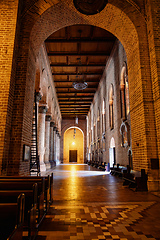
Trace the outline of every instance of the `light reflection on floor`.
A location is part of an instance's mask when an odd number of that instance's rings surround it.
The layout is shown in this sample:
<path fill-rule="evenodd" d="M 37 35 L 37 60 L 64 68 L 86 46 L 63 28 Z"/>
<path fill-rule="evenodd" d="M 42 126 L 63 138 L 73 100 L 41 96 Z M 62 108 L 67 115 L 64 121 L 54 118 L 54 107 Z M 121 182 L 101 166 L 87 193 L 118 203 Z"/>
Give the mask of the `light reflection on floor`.
<path fill-rule="evenodd" d="M 54 201 L 41 226 L 40 227 L 36 240 L 89 240 L 101 240 L 105 239 L 116 240 L 160 240 L 160 217 L 160 201 L 158 197 L 153 195 L 148 192 L 135 192 L 128 188 L 123 186 L 123 180 L 93 167 L 85 164 L 61 164 L 52 170 L 54 179 L 53 183 L 54 187 L 53 196 Z"/>
<path fill-rule="evenodd" d="M 76 167 L 77 165 L 81 166 L 85 166 L 84 164 L 63 164 L 62 166 L 69 166 L 70 168 L 70 170 L 66 170 L 56 169 L 54 171 L 54 178 L 59 179 L 64 179 L 70 177 L 87 177 L 96 176 L 100 175 L 98 176 L 109 174 L 111 173 L 107 171 L 101 171 L 97 169 L 95 170 L 97 171 L 90 171 L 90 169 L 84 170 L 86 169 L 82 170 L 76 169 Z M 61 165 L 60 163 L 59 167 Z M 85 165 L 87 166 L 89 165 Z"/>

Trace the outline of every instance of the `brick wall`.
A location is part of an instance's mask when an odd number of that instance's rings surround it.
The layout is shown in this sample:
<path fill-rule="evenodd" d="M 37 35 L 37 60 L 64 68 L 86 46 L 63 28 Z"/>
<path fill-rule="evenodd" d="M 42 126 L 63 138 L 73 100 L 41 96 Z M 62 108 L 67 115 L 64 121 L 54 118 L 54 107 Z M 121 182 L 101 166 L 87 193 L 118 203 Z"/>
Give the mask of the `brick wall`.
<path fill-rule="evenodd" d="M 105 99 L 105 103 L 106 107 L 105 111 L 106 123 L 105 139 L 104 142 L 105 147 L 103 150 L 103 162 L 109 163 L 109 150 L 112 138 L 114 138 L 115 144 L 115 157 L 116 155 L 115 161 L 120 164 L 124 166 L 128 165 L 128 151 L 131 147 L 131 145 L 127 147 L 121 147 L 122 141 L 122 136 L 120 133 L 120 127 L 122 123 L 121 113 L 120 92 L 120 79 L 122 67 L 124 62 L 127 62 L 125 51 L 121 43 L 118 40 L 115 44 L 114 48 L 108 61 L 104 76 L 101 81 L 98 91 L 94 98 L 93 104 L 90 109 L 90 114 L 96 117 L 96 121 L 97 123 L 98 108 L 100 109 L 100 133 L 99 137 L 100 141 L 100 148 L 103 148 L 103 144 L 102 137 L 103 133 L 102 128 L 102 109 L 103 99 Z M 110 128 L 109 113 L 109 93 L 112 84 L 113 88 L 113 129 Z M 92 144 L 96 143 L 95 144 L 97 149 L 97 141 L 98 137 L 97 134 L 97 130 L 95 127 L 95 131 L 94 136 L 96 137 L 92 139 Z M 130 118 L 129 114 L 126 121 L 131 126 Z M 92 127 L 94 132 L 94 130 L 92 122 L 89 127 L 90 132 Z M 136 163 L 134 167 L 136 168 Z M 90 151 L 91 153 L 91 148 Z"/>

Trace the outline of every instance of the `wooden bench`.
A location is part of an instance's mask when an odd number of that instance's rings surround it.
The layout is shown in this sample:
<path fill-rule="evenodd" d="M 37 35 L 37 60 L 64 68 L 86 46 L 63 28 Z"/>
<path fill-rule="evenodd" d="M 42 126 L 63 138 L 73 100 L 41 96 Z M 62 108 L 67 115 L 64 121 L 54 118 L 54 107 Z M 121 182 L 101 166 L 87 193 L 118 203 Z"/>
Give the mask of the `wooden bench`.
<path fill-rule="evenodd" d="M 106 162 L 102 162 L 99 166 L 98 168 L 103 171 L 106 171 Z"/>
<path fill-rule="evenodd" d="M 3 240 L 22 240 L 23 228 L 24 214 L 24 210 L 25 198 L 24 194 L 20 194 L 15 202 L 0 203 L 0 239 Z"/>
<path fill-rule="evenodd" d="M 122 166 L 119 165 L 121 164 L 116 164 L 118 165 L 113 165 L 113 168 L 111 168 L 111 172 L 110 173 L 115 176 L 122 177 L 123 177 L 123 171 L 126 170 L 126 167 Z"/>
<path fill-rule="evenodd" d="M 36 216 L 37 194 L 37 183 L 35 183 L 32 190 L 1 190 L 0 193 L 0 203 L 4 203 L 15 202 L 15 199 L 16 201 L 18 195 L 23 194 L 25 194 L 25 201 L 24 216 L 24 220 L 23 229 L 27 231 L 28 231 L 28 237 L 29 239 L 33 239 L 36 237 L 38 229 L 37 226 Z"/>
<path fill-rule="evenodd" d="M 49 175 L 44 177 L 40 176 L 0 176 L 0 179 L 23 179 L 21 180 L 27 179 L 31 179 L 35 181 L 35 183 L 38 178 L 38 180 L 44 178 L 45 180 L 45 191 L 44 189 L 45 194 L 44 196 L 46 212 L 49 208 L 49 206 L 53 201 L 53 173 L 52 173 Z"/>
<path fill-rule="evenodd" d="M 137 191 L 148 191 L 147 182 L 148 178 L 146 173 L 145 175 L 145 170 L 143 169 L 141 169 L 141 172 L 135 171 L 131 170 L 133 171 L 127 171 L 129 172 L 124 171 L 123 176 L 123 181 L 124 179 L 123 185 L 126 186 L 126 185 L 130 187 L 128 188 L 133 188 Z"/>
<path fill-rule="evenodd" d="M 32 187 L 35 182 L 34 180 L 30 179 L 23 179 L 23 182 L 22 179 L 0 179 L 0 190 L 22 190 L 20 191 L 27 190 L 32 190 Z M 44 206 L 44 187 L 45 185 L 44 178 L 43 178 L 38 181 L 36 181 L 37 185 L 37 193 L 38 191 L 37 198 L 37 206 L 36 206 L 38 214 L 37 221 L 38 225 L 40 224 L 43 219 L 45 215 Z"/>
<path fill-rule="evenodd" d="M 97 161 L 95 161 L 93 167 L 98 168 L 99 166 L 99 162 Z"/>

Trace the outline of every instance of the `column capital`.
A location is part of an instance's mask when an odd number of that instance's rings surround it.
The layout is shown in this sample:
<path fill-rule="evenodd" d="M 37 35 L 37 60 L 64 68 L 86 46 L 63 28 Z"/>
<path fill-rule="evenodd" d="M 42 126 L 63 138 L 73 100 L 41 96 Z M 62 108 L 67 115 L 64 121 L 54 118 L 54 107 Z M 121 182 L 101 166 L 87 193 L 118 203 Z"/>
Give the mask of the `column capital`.
<path fill-rule="evenodd" d="M 42 93 L 40 91 L 38 92 L 35 91 L 36 102 L 39 102 L 42 98 Z"/>
<path fill-rule="evenodd" d="M 51 115 L 46 115 L 45 120 L 50 122 L 52 118 Z"/>
<path fill-rule="evenodd" d="M 55 125 L 53 130 L 56 131 L 57 131 L 57 127 Z"/>
<path fill-rule="evenodd" d="M 38 111 L 40 113 L 46 113 L 48 109 L 46 105 L 40 105 Z"/>
<path fill-rule="evenodd" d="M 53 121 L 51 122 L 50 123 L 50 127 L 54 127 L 55 123 Z"/>

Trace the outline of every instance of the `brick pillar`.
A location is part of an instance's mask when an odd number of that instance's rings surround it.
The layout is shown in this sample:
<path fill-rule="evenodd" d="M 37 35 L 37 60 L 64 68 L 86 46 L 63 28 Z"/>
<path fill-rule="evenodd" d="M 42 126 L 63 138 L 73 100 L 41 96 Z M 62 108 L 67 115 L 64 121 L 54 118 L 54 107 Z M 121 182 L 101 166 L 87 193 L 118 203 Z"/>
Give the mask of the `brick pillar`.
<path fill-rule="evenodd" d="M 40 170 L 41 172 L 46 171 L 46 167 L 44 161 L 45 145 L 45 120 L 47 109 L 47 107 L 45 106 L 39 106 L 38 123 L 38 149 L 40 164 Z"/>
<path fill-rule="evenodd" d="M 8 0 L 0 0 L 0 36 L 1 34 L 0 41 L 0 67 L 1 65 L 0 72 L 0 83 L 1 87 L 0 96 L 0 123 L 1 121 L 0 128 L 0 173 L 2 169 L 3 170 L 2 174 L 7 172 L 5 171 L 10 168 L 10 172 L 14 172 L 14 168 L 18 168 L 15 171 L 17 175 L 19 166 L 15 165 L 10 167 L 8 163 L 8 156 L 10 140 L 11 126 L 11 119 L 12 115 L 11 113 L 13 106 L 13 101 L 15 81 L 15 74 L 17 53 L 16 48 L 14 48 L 17 43 L 18 30 L 17 25 L 18 20 L 17 15 L 18 17 L 18 11 L 19 1 L 17 0 L 12 1 Z"/>
<path fill-rule="evenodd" d="M 54 160 L 54 131 L 53 131 L 55 123 L 54 122 L 50 122 L 50 155 L 49 160 L 51 164 L 51 166 Z"/>
<path fill-rule="evenodd" d="M 50 145 L 49 147 L 50 141 L 50 125 L 51 117 L 50 115 L 46 115 L 45 120 L 45 151 L 44 160 L 46 167 L 46 169 L 50 169 L 51 166 L 49 161 L 50 151 Z"/>
<path fill-rule="evenodd" d="M 160 74 L 160 27 L 159 29 L 160 23 L 160 4 L 159 0 L 149 0 L 151 1 L 146 1 L 146 5 L 147 25 L 148 40 L 149 46 L 150 62 L 151 70 L 152 86 L 154 105 L 155 118 L 156 126 L 156 135 L 157 143 L 154 143 L 155 147 L 150 151 L 156 150 L 156 146 L 158 148 L 158 152 L 157 156 L 151 157 L 157 159 L 156 161 L 159 161 L 159 166 L 160 164 L 160 112 L 160 83 L 159 85 Z M 155 191 L 160 190 L 160 167 L 159 169 L 150 169 L 150 172 L 148 182 L 148 187 L 150 191 Z M 151 161 L 150 159 L 149 166 L 151 168 Z M 151 142 L 154 142 L 153 139 L 150 139 Z"/>

